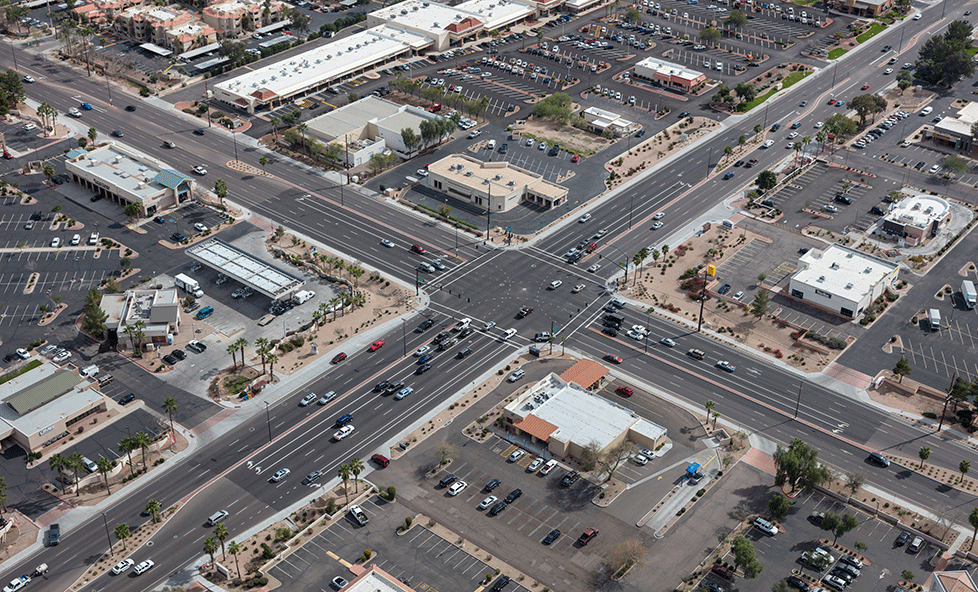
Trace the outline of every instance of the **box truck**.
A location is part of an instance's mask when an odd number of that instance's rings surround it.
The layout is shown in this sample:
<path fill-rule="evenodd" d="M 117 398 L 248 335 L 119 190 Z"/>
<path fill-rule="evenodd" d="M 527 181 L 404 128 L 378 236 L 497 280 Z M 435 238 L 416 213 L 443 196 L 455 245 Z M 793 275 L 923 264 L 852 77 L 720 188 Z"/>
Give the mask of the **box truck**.
<path fill-rule="evenodd" d="M 177 287 L 182 289 L 195 298 L 199 298 L 205 296 L 197 281 L 183 274 L 178 274 L 175 278 L 175 283 Z"/>
<path fill-rule="evenodd" d="M 929 309 L 928 316 L 928 320 L 931 331 L 939 330 L 941 321 L 941 317 L 939 311 L 933 308 Z"/>
<path fill-rule="evenodd" d="M 978 293 L 973 282 L 968 280 L 963 280 L 961 286 L 961 290 L 963 298 L 968 309 L 974 309 L 978 300 Z"/>

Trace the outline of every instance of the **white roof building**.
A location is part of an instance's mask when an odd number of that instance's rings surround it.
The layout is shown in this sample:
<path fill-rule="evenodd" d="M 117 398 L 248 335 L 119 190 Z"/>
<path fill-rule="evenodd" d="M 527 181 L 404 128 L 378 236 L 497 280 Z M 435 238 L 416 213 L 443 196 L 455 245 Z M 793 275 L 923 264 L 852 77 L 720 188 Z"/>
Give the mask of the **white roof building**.
<path fill-rule="evenodd" d="M 385 23 L 424 35 L 434 40 L 434 50 L 443 51 L 466 40 L 474 39 L 479 33 L 487 33 L 522 21 L 534 14 L 534 8 L 514 0 L 470 0 L 454 6 L 449 6 L 428 0 L 406 0 L 397 4 L 376 10 L 368 15 L 367 27 Z"/>
<path fill-rule="evenodd" d="M 613 402 L 589 391 L 573 382 L 568 382 L 551 373 L 517 397 L 505 407 L 504 415 L 514 428 L 545 444 L 550 452 L 556 456 L 580 458 L 584 448 L 593 442 L 602 453 L 624 440 L 654 449 L 666 439 L 666 429 Z"/>
<path fill-rule="evenodd" d="M 880 223 L 877 232 L 891 236 L 897 240 L 899 246 L 908 246 L 917 245 L 936 235 L 940 228 L 950 221 L 951 213 L 950 203 L 940 197 L 919 193 L 902 200 L 893 206 Z"/>
<path fill-rule="evenodd" d="M 175 288 L 159 290 L 131 290 L 117 294 L 104 294 L 100 306 L 107 316 L 105 324 L 109 332 L 115 332 L 120 344 L 128 340 L 124 332 L 126 327 L 142 322 L 145 327 L 141 329 L 147 342 L 155 342 L 164 344 L 172 342 L 172 334 L 179 333 L 180 319 L 180 296 Z"/>
<path fill-rule="evenodd" d="M 619 114 L 608 111 L 593 106 L 581 111 L 581 116 L 599 133 L 610 128 L 616 137 L 622 136 L 637 130 L 640 127 L 635 123 L 631 121 L 623 119 Z"/>
<path fill-rule="evenodd" d="M 344 79 L 356 75 L 403 56 L 411 55 L 432 45 L 432 40 L 424 35 L 401 28 L 382 25 L 331 42 L 310 50 L 217 84 L 212 87 L 217 99 L 253 114 L 258 107 L 280 105 L 302 95 L 319 90 Z"/>
<path fill-rule="evenodd" d="M 899 272 L 898 265 L 845 246 L 834 244 L 822 250 L 813 249 L 799 258 L 799 270 L 792 275 L 789 284 L 790 296 L 847 318 L 858 318 L 869 305 L 897 280 Z"/>

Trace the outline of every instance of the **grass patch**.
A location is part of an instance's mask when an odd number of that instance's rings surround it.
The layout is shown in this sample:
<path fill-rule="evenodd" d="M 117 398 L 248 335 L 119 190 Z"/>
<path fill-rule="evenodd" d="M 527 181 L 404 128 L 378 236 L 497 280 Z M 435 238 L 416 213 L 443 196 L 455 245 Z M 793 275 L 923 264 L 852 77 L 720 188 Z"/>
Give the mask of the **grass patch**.
<path fill-rule="evenodd" d="M 849 51 L 843 48 L 835 48 L 828 53 L 828 59 L 833 60 L 837 59 Z"/>
<path fill-rule="evenodd" d="M 965 50 L 973 57 L 977 54 L 978 54 L 978 47 L 970 47 Z"/>
<path fill-rule="evenodd" d="M 887 28 L 884 24 L 880 23 L 873 23 L 868 30 L 862 33 L 856 37 L 857 42 L 864 43 Z"/>
<path fill-rule="evenodd" d="M 224 386 L 227 391 L 232 394 L 240 394 L 251 381 L 251 379 L 241 376 L 230 376 L 225 378 L 224 382 Z"/>
<path fill-rule="evenodd" d="M 791 73 L 783 80 L 781 89 L 772 89 L 763 95 L 755 98 L 755 99 L 741 106 L 741 112 L 747 112 L 763 103 L 775 93 L 789 88 L 796 83 L 800 81 L 812 73 L 811 71 L 800 72 L 796 71 Z"/>
<path fill-rule="evenodd" d="M 25 366 L 19 369 L 11 371 L 0 376 L 0 384 L 5 383 L 37 367 L 41 366 L 42 362 L 39 360 L 32 360 Z"/>

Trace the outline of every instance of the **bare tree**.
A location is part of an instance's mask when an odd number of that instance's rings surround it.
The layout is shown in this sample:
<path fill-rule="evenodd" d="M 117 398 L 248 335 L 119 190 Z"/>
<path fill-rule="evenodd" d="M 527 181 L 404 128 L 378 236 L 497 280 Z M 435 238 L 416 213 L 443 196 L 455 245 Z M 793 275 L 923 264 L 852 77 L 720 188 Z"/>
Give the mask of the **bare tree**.
<path fill-rule="evenodd" d="M 607 473 L 606 481 L 610 481 L 622 463 L 626 461 L 630 456 L 630 452 L 632 444 L 629 440 L 624 440 L 606 452 L 602 457 L 600 461 L 601 465 Z"/>
<path fill-rule="evenodd" d="M 433 452 L 440 463 L 445 463 L 458 457 L 459 452 L 456 446 L 446 441 L 443 441 L 435 447 Z"/>
<path fill-rule="evenodd" d="M 616 579 L 621 577 L 630 569 L 641 564 L 641 562 L 646 550 L 642 542 L 638 540 L 630 539 L 619 541 L 613 545 L 606 558 L 606 571 L 610 578 Z"/>

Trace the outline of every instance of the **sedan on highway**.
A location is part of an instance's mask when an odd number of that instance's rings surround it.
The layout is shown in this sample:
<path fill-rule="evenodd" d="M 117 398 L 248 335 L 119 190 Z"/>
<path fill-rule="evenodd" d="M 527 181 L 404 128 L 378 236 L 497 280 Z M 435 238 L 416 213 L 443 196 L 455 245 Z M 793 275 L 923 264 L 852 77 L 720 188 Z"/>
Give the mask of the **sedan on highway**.
<path fill-rule="evenodd" d="M 589 272 L 593 273 L 599 270 L 601 266 L 600 264 L 593 264 L 586 270 Z"/>
<path fill-rule="evenodd" d="M 128 558 L 121 561 L 113 567 L 111 571 L 113 575 L 118 575 L 126 571 L 132 567 L 135 563 L 133 559 Z"/>
<path fill-rule="evenodd" d="M 339 430 L 333 434 L 333 438 L 337 441 L 341 441 L 349 436 L 354 432 L 355 428 L 353 425 L 345 425 Z"/>
<path fill-rule="evenodd" d="M 383 239 L 381 242 L 382 245 L 388 248 L 394 248 L 395 244 L 391 241 L 387 239 Z"/>
<path fill-rule="evenodd" d="M 198 165 L 199 166 L 196 166 L 192 169 L 195 174 L 201 175 L 205 175 L 207 174 L 207 170 L 202 166 Z"/>
<path fill-rule="evenodd" d="M 654 222 L 652 226 L 651 227 L 652 230 L 656 230 L 662 227 L 664 223 L 660 222 Z"/>

